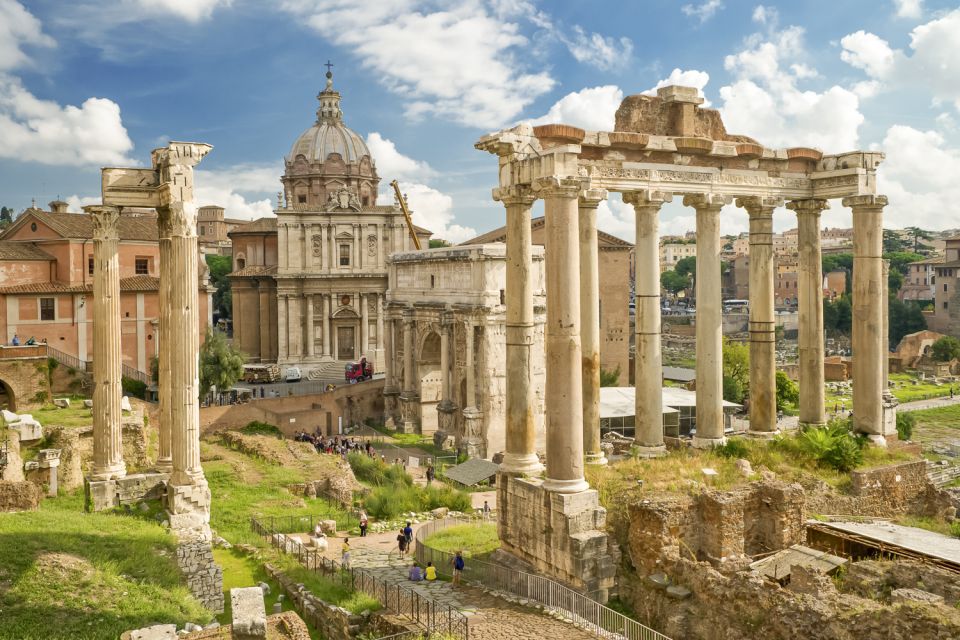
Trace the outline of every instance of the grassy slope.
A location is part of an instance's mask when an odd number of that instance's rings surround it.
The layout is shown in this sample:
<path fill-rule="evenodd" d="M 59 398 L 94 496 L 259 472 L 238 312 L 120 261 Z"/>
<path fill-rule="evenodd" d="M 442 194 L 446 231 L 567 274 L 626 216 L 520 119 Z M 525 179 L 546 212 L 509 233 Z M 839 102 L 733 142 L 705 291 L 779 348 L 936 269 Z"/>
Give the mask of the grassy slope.
<path fill-rule="evenodd" d="M 175 560 L 174 539 L 155 522 L 141 517 L 110 514 L 85 514 L 82 509 L 82 494 L 45 500 L 40 511 L 0 515 L 0 639 L 41 640 L 88 638 L 116 639 L 123 631 L 159 622 L 206 623 L 212 618 L 181 584 Z"/>
<path fill-rule="evenodd" d="M 937 441 L 941 442 L 954 440 L 960 437 L 960 405 L 952 405 L 950 406 L 921 410 L 910 412 L 915 417 L 916 422 L 912 439 L 918 441 L 924 445 Z"/>
<path fill-rule="evenodd" d="M 468 524 L 453 526 L 437 532 L 426 538 L 425 543 L 432 548 L 451 553 L 462 550 L 466 556 L 476 557 L 490 554 L 500 547 L 496 524 L 491 522 L 478 525 Z"/>

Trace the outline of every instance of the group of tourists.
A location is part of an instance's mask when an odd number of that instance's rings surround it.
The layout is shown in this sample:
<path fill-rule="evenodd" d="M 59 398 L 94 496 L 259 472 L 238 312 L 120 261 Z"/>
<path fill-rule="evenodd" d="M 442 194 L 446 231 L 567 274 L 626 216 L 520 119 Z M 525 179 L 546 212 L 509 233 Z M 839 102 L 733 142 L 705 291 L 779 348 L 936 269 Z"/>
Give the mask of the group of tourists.
<path fill-rule="evenodd" d="M 371 456 L 375 455 L 372 446 L 369 441 L 365 443 L 359 441 L 355 438 L 350 438 L 338 436 L 324 437 L 318 433 L 310 434 L 303 431 L 297 431 L 293 439 L 300 442 L 307 442 L 313 445 L 318 453 L 323 453 L 344 456 L 351 452 L 363 452 Z"/>
<path fill-rule="evenodd" d="M 423 568 L 415 561 L 409 569 L 408 576 L 409 580 L 415 582 L 424 581 L 431 582 L 437 580 L 437 571 L 432 562 L 427 562 L 427 566 Z M 465 567 L 465 562 L 461 551 L 457 551 L 455 555 L 451 560 L 452 570 L 452 584 L 456 585 L 460 584 L 463 571 Z"/>
<path fill-rule="evenodd" d="M 11 341 L 11 346 L 21 346 L 21 342 L 20 337 L 15 333 Z M 38 344 L 37 340 L 32 336 L 23 343 L 23 344 L 27 346 L 32 346 Z M 46 338 L 43 338 L 40 344 L 47 344 Z"/>

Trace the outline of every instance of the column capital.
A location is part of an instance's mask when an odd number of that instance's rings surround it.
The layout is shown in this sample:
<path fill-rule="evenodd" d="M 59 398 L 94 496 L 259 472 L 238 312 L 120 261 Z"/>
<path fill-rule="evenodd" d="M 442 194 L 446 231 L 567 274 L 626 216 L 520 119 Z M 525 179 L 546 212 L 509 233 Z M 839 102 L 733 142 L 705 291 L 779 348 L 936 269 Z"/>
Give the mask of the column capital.
<path fill-rule="evenodd" d="M 882 209 L 888 204 L 888 200 L 887 196 L 881 195 L 861 195 L 844 198 L 841 205 L 855 209 Z"/>
<path fill-rule="evenodd" d="M 493 188 L 492 192 L 493 200 L 502 202 L 505 206 L 518 205 L 525 205 L 530 206 L 536 201 L 537 197 L 530 186 L 526 185 L 514 185 L 510 186 Z"/>
<path fill-rule="evenodd" d="M 91 216 L 93 224 L 93 238 L 96 240 L 115 240 L 119 239 L 119 220 L 121 211 L 120 207 L 105 205 L 92 205 L 83 207 L 84 211 Z"/>
<path fill-rule="evenodd" d="M 784 199 L 779 197 L 759 196 L 746 196 L 737 198 L 735 202 L 737 206 L 746 210 L 750 216 L 772 216 L 773 210 L 784 205 Z"/>
<path fill-rule="evenodd" d="M 536 179 L 533 185 L 534 192 L 541 198 L 562 198 L 577 199 L 583 187 L 583 183 L 580 178 L 569 176 L 570 177 L 549 176 Z"/>
<path fill-rule="evenodd" d="M 804 214 L 813 214 L 820 215 L 821 212 L 830 208 L 828 200 L 822 199 L 804 199 L 802 200 L 791 200 L 786 205 L 787 208 L 797 213 L 797 215 Z"/>
<path fill-rule="evenodd" d="M 601 202 L 606 200 L 608 196 L 608 192 L 606 189 L 594 188 L 584 188 L 579 195 L 579 208 L 596 209 Z"/>
<path fill-rule="evenodd" d="M 658 209 L 665 203 L 672 202 L 673 198 L 673 194 L 668 192 L 648 190 L 622 192 L 622 198 L 624 203 L 632 205 L 636 209 L 649 207 Z"/>
<path fill-rule="evenodd" d="M 709 210 L 713 209 L 719 212 L 724 205 L 731 204 L 733 200 L 732 196 L 722 194 L 710 193 L 708 194 L 688 194 L 683 196 L 683 205 L 692 207 L 698 210 L 704 209 Z"/>
<path fill-rule="evenodd" d="M 157 207 L 158 219 L 158 228 L 167 235 L 163 237 L 179 236 L 196 237 L 197 215 L 197 206 L 191 202 L 172 201 L 166 206 Z"/>

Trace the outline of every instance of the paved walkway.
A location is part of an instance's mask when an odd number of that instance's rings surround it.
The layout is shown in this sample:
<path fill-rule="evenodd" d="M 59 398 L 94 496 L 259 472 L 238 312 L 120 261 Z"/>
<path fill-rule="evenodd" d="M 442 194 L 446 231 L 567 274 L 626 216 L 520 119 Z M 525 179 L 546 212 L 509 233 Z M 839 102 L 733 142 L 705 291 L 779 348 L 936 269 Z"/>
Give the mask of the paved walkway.
<path fill-rule="evenodd" d="M 926 409 L 943 407 L 960 404 L 960 396 L 956 396 L 952 398 L 946 397 L 902 403 L 897 408 L 898 411 L 914 411 Z"/>

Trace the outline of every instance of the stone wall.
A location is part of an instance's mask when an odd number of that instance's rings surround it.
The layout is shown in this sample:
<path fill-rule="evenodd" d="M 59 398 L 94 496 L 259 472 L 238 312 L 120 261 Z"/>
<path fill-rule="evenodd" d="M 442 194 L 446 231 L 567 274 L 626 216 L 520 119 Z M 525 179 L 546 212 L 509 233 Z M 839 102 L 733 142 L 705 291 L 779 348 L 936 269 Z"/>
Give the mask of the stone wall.
<path fill-rule="evenodd" d="M 26 481 L 14 482 L 10 481 L 0 481 L 0 512 L 36 510 L 43 497 L 43 493 L 39 485 Z"/>
<path fill-rule="evenodd" d="M 942 597 L 948 606 L 955 607 L 960 603 L 960 581 L 955 573 L 930 564 L 924 564 L 917 561 L 904 559 L 895 561 L 883 560 L 864 560 L 850 564 L 843 578 L 843 591 L 874 599 L 888 599 L 893 590 L 903 588 L 920 589 Z"/>
<path fill-rule="evenodd" d="M 20 440 L 18 431 L 8 429 L 4 427 L 0 427 L 0 448 L 6 441 L 7 451 L 7 463 L 0 473 L 0 480 L 12 482 L 20 482 L 25 479 L 23 467 L 23 461 L 20 454 Z"/>
<path fill-rule="evenodd" d="M 162 500 L 166 493 L 167 482 L 169 475 L 164 473 L 150 472 L 152 473 L 132 474 L 116 480 L 96 481 L 85 482 L 85 495 L 86 507 L 88 511 L 99 511 L 125 505 L 132 505 L 149 500 Z"/>
<path fill-rule="evenodd" d="M 39 408 L 51 398 L 46 351 L 46 346 L 38 345 L 34 347 L 5 347 L 0 358 L 0 380 L 7 385 L 8 392 L 12 393 L 9 409 L 16 413 L 29 413 L 31 409 Z"/>
<path fill-rule="evenodd" d="M 223 580 L 222 568 L 215 564 L 212 553 L 212 547 L 210 542 L 205 540 L 181 540 L 177 546 L 176 555 L 179 568 L 191 592 L 206 608 L 215 613 L 222 613 L 224 609 Z"/>
<path fill-rule="evenodd" d="M 541 487 L 542 480 L 498 474 L 497 491 L 498 519 L 498 534 L 501 541 L 501 550 L 531 564 L 539 571 L 604 603 L 616 585 L 615 576 L 619 558 L 619 550 L 614 540 L 604 533 L 606 522 L 606 510 L 600 506 L 597 492 L 593 489 L 573 494 L 560 494 L 546 491 Z"/>
<path fill-rule="evenodd" d="M 949 500 L 939 494 L 936 488 L 929 480 L 926 474 L 926 463 L 922 459 L 881 467 L 851 472 L 851 495 L 841 495 L 831 491 L 816 491 L 808 493 L 807 514 L 872 516 L 877 517 L 892 517 L 906 513 L 921 515 L 936 515 L 949 505 Z"/>

